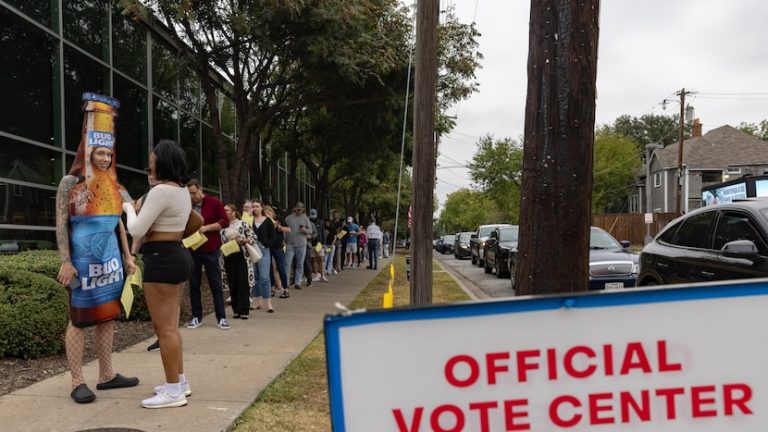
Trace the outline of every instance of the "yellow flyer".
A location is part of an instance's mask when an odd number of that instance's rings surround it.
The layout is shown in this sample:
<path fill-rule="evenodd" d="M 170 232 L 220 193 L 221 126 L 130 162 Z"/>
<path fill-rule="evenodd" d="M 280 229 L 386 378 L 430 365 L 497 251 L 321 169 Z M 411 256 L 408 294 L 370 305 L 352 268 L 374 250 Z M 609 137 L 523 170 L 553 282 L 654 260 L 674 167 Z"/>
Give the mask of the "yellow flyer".
<path fill-rule="evenodd" d="M 321 253 L 319 252 L 323 249 L 323 245 L 321 243 L 317 243 L 315 247 L 314 248 L 316 253 Z"/>
<path fill-rule="evenodd" d="M 142 286 L 142 279 L 141 268 L 137 266 L 135 272 L 127 277 L 124 284 L 120 300 L 125 312 L 126 318 L 129 318 L 134 300 L 134 287 L 138 288 Z"/>
<path fill-rule="evenodd" d="M 348 232 L 343 230 L 338 233 L 337 232 L 336 238 L 338 239 L 342 239 L 343 236 L 347 234 L 347 233 Z"/>
<path fill-rule="evenodd" d="M 238 244 L 236 240 L 230 240 L 222 245 L 220 249 L 224 255 L 224 256 L 228 256 L 234 253 L 240 252 L 240 247 Z"/>
<path fill-rule="evenodd" d="M 190 249 L 194 250 L 198 248 L 207 241 L 207 237 L 198 231 L 182 240 L 183 246 Z"/>

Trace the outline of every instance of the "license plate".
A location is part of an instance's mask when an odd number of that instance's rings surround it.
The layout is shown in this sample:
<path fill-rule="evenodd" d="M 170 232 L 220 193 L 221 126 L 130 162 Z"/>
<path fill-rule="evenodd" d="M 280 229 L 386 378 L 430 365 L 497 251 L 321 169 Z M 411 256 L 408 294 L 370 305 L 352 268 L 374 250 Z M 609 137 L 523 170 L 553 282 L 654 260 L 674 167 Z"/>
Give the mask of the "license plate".
<path fill-rule="evenodd" d="M 624 283 L 622 282 L 615 282 L 613 283 L 606 283 L 605 286 L 605 290 L 614 290 L 623 289 L 624 287 Z"/>

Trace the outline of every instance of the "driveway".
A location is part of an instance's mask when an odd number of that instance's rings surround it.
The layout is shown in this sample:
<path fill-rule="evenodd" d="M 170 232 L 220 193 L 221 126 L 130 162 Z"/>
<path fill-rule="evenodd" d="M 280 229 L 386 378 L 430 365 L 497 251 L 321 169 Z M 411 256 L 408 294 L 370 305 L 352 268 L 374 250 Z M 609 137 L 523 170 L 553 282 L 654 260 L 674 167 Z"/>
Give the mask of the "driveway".
<path fill-rule="evenodd" d="M 452 254 L 443 255 L 437 252 L 433 252 L 434 258 L 450 273 L 455 277 L 479 298 L 498 298 L 514 296 L 514 292 L 511 288 L 511 283 L 509 278 L 498 279 L 495 274 L 485 274 L 483 268 L 471 264 L 471 259 L 456 260 Z"/>

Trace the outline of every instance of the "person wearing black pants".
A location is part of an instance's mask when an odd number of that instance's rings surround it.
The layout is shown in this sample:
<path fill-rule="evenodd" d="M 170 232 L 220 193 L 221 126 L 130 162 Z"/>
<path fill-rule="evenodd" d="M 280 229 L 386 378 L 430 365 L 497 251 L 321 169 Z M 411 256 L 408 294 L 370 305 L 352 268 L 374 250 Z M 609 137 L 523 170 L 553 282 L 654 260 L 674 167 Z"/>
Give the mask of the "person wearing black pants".
<path fill-rule="evenodd" d="M 223 281 L 229 289 L 234 318 L 248 319 L 250 307 L 249 294 L 255 283 L 255 275 L 249 258 L 244 248 L 245 244 L 255 244 L 257 240 L 256 236 L 252 229 L 250 224 L 241 220 L 235 204 L 226 204 L 225 209 L 228 218 L 229 226 L 220 231 L 221 240 L 222 244 L 232 240 L 236 241 L 239 247 L 239 251 L 223 257 L 222 264 L 226 277 Z"/>
<path fill-rule="evenodd" d="M 186 328 L 194 329 L 201 326 L 203 313 L 201 297 L 201 270 L 204 265 L 211 291 L 218 328 L 225 330 L 230 329 L 226 316 L 219 263 L 221 240 L 219 231 L 230 226 L 222 202 L 214 197 L 203 193 L 202 187 L 195 178 L 187 182 L 187 186 L 192 203 L 192 208 L 203 217 L 203 226 L 198 231 L 208 238 L 206 242 L 196 250 L 192 252 L 194 267 L 190 282 L 190 299 L 193 317 Z"/>

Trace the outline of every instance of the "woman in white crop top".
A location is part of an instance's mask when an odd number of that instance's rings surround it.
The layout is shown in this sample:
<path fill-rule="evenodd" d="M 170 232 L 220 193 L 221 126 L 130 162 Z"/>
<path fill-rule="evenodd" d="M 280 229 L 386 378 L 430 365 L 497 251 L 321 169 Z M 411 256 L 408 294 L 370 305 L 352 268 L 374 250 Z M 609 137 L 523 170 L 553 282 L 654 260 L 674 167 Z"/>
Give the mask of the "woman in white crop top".
<path fill-rule="evenodd" d="M 149 174 L 153 175 L 157 182 L 144 199 L 138 216 L 132 204 L 124 202 L 124 209 L 127 215 L 127 228 L 134 241 L 142 243 L 141 251 L 144 264 L 144 292 L 154 328 L 159 340 L 161 357 L 165 372 L 165 385 L 155 387 L 156 396 L 141 401 L 144 408 L 179 407 L 187 404 L 186 395 L 192 393 L 183 371 L 182 341 L 178 328 L 180 309 L 180 300 L 183 287 L 191 273 L 193 264 L 191 255 L 180 243 L 192 209 L 191 202 L 185 183 L 186 154 L 174 141 L 162 140 L 155 146 L 149 159 Z"/>

